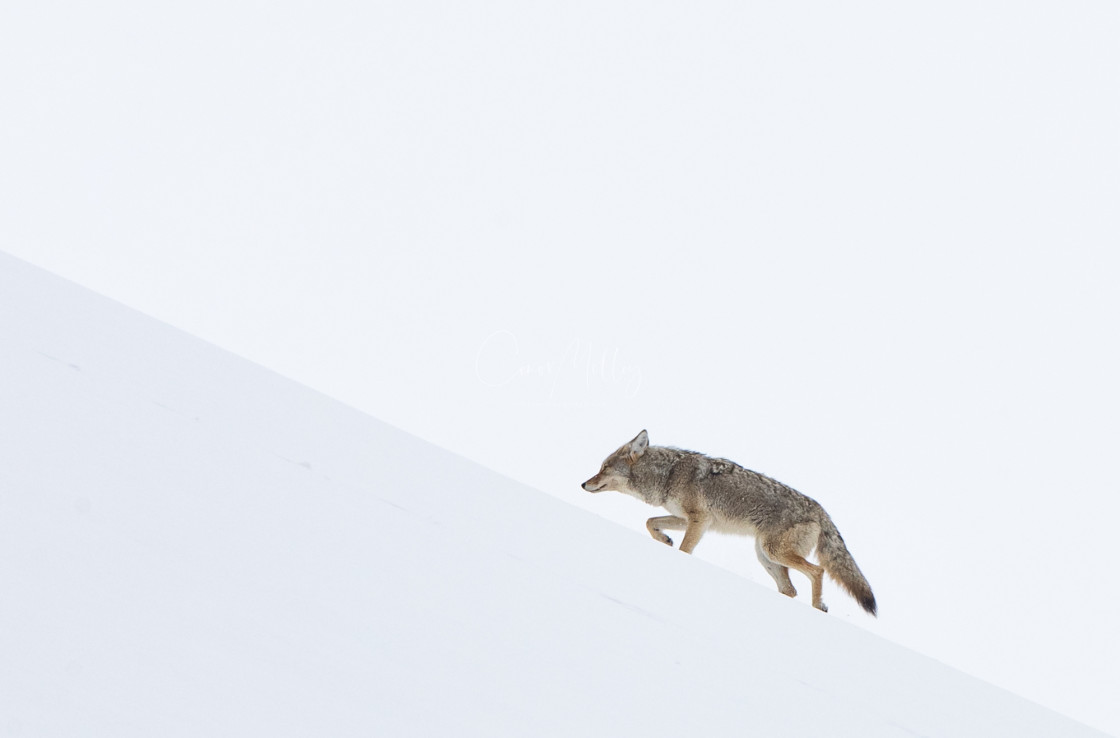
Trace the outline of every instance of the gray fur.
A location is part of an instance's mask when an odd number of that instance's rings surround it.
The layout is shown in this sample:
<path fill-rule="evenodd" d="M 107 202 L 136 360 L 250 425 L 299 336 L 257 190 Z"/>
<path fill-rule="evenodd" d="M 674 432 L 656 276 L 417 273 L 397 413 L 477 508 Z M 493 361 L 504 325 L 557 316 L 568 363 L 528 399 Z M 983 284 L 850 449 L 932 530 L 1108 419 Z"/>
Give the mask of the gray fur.
<path fill-rule="evenodd" d="M 821 574 L 825 571 L 846 589 L 870 614 L 876 614 L 877 606 L 869 584 L 852 558 L 832 520 L 819 503 L 788 486 L 731 461 L 673 447 L 650 446 L 645 430 L 605 459 L 599 473 L 581 485 L 589 492 L 613 490 L 629 494 L 651 505 L 664 508 L 673 514 L 651 518 L 646 525 L 654 539 L 672 545 L 672 541 L 663 530 L 685 530 L 680 549 L 690 554 L 707 529 L 756 536 L 756 553 L 784 595 L 797 595 L 788 575 L 790 566 L 807 575 L 813 584 L 813 605 L 828 610 L 820 598 Z M 820 566 L 806 559 L 815 547 L 820 558 Z"/>

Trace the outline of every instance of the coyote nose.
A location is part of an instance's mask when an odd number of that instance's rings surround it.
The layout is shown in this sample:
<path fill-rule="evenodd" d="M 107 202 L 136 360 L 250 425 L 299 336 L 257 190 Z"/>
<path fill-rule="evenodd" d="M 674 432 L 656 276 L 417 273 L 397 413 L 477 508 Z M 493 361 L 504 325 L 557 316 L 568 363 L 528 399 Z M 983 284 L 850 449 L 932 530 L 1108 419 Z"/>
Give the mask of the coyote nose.
<path fill-rule="evenodd" d="M 581 484 L 581 486 L 586 492 L 587 488 L 587 483 L 585 482 Z"/>

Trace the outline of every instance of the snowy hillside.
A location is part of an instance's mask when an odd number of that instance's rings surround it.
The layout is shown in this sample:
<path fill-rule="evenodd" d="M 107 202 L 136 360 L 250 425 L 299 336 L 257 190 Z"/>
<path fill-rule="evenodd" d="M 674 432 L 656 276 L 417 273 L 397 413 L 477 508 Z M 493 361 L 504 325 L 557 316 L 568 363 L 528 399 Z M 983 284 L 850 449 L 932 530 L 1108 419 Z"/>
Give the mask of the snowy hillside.
<path fill-rule="evenodd" d="M 0 674 L 0 733 L 23 736 L 650 735 L 886 736 L 1099 735 L 1084 726 L 587 513 L 424 442 L 205 343 L 7 256 L 0 255 Z"/>

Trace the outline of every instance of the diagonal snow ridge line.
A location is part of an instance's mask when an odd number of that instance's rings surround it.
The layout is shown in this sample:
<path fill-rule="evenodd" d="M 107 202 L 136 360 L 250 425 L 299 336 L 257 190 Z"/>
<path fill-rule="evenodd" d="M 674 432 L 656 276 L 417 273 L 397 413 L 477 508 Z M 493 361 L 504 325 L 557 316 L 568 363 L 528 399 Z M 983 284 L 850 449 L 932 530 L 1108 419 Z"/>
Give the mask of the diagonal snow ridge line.
<path fill-rule="evenodd" d="M 0 592 L 0 725 L 26 735 L 120 737 L 224 735 L 551 736 L 672 734 L 818 736 L 1099 736 L 1097 731 L 534 490 L 102 297 L 0 253 Z"/>

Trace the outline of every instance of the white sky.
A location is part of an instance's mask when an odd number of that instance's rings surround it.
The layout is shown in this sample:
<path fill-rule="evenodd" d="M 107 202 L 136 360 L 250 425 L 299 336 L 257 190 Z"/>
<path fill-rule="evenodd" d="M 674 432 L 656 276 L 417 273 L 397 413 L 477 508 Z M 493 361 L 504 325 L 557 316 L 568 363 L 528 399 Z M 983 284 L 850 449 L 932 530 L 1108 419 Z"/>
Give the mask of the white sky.
<path fill-rule="evenodd" d="M 874 622 L 834 588 L 826 589 L 833 614 L 1106 730 L 1120 734 L 1113 519 L 1120 513 L 1113 463 L 1120 440 L 1120 294 L 1120 10 L 1115 4 L 953 3 L 915 8 L 880 2 L 760 7 L 731 2 L 678 5 L 614 2 L 542 4 L 203 2 L 171 8 L 144 4 L 10 3 L 0 8 L 0 248 L 105 293 L 509 475 L 620 521 L 639 535 L 651 510 L 624 498 L 590 497 L 577 488 L 605 455 L 645 426 L 653 441 L 723 455 L 788 482 L 826 505 L 876 590 L 883 615 Z M 696 553 L 772 587 L 747 541 L 710 537 Z"/>

